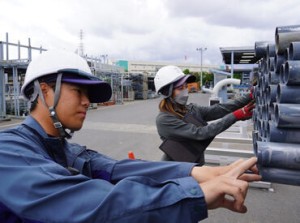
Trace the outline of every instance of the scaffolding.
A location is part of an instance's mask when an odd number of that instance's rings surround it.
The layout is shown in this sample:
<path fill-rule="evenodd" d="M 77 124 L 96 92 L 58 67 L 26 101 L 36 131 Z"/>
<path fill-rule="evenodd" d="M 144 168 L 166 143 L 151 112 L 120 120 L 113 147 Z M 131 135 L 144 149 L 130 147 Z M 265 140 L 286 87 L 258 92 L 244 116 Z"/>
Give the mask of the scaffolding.
<path fill-rule="evenodd" d="M 9 42 L 8 33 L 6 33 L 6 41 L 0 41 L 0 121 L 8 119 L 8 115 L 17 117 L 27 115 L 27 103 L 20 93 L 20 90 L 23 83 L 27 67 L 31 60 L 33 51 L 40 53 L 47 50 L 41 47 L 35 47 L 31 46 L 31 41 L 28 37 L 28 45 L 22 45 L 19 40 L 18 43 L 13 43 Z M 100 56 L 98 57 L 90 57 L 86 55 L 82 56 L 87 62 L 90 67 L 93 74 L 111 84 L 113 92 L 112 97 L 110 101 L 117 104 L 122 104 L 123 102 L 123 68 L 105 63 Z M 17 52 L 12 60 L 10 54 L 11 54 L 12 46 Z M 25 50 L 28 54 L 22 58 L 21 54 Z M 93 107 L 98 106 L 95 103 Z"/>
<path fill-rule="evenodd" d="M 11 114 L 17 116 L 21 116 L 25 114 L 26 110 L 26 104 L 24 100 L 20 95 L 20 90 L 21 84 L 24 78 L 25 72 L 28 65 L 32 58 L 32 52 L 36 51 L 40 52 L 47 50 L 42 48 L 42 46 L 36 47 L 31 46 L 31 41 L 28 37 L 28 45 L 22 45 L 19 40 L 18 43 L 13 43 L 9 42 L 8 33 L 6 33 L 6 41 L 0 41 L 0 120 L 4 120 L 7 119 L 7 110 Z M 17 49 L 16 57 L 13 59 L 11 59 L 10 54 L 10 47 L 13 47 Z M 27 52 L 27 56 L 24 58 L 21 57 L 21 52 L 24 48 Z"/>
<path fill-rule="evenodd" d="M 98 56 L 100 57 L 90 57 L 86 56 L 85 58 L 90 66 L 91 70 L 94 75 L 102 80 L 107 82 L 111 84 L 112 90 L 112 96 L 110 100 L 111 103 L 116 104 L 122 104 L 123 102 L 123 83 L 124 69 L 121 67 L 109 64 L 107 64 L 107 62 L 103 56 L 103 55 Z"/>

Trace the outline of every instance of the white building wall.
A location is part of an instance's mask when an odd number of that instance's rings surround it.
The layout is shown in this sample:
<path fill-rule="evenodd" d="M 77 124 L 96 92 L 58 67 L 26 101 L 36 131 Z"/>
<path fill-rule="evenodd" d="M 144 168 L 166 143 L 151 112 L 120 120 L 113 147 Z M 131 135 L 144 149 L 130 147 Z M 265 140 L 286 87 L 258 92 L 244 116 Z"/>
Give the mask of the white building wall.
<path fill-rule="evenodd" d="M 177 66 L 183 70 L 187 69 L 191 72 L 200 72 L 201 70 L 201 66 L 196 64 L 179 63 L 161 62 L 156 62 L 138 61 L 128 61 L 128 72 L 131 73 L 145 73 L 149 75 L 150 76 L 155 76 L 156 72 L 162 67 L 168 65 L 173 65 Z M 211 69 L 216 69 L 220 67 L 216 65 L 209 65 L 203 64 L 202 69 L 202 71 L 208 72 L 210 68 Z"/>

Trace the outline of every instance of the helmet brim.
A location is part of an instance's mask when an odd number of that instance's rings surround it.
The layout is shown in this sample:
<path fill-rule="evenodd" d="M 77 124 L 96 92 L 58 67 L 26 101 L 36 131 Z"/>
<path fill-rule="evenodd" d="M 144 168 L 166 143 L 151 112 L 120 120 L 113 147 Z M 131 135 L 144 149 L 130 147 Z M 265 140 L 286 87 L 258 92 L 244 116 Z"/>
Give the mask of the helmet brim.
<path fill-rule="evenodd" d="M 188 75 L 190 74 L 186 75 L 174 83 L 174 88 L 181 86 L 185 83 L 190 83 L 195 82 L 196 78 L 194 75 Z"/>
<path fill-rule="evenodd" d="M 90 79 L 82 79 L 77 77 L 73 77 L 69 76 L 65 77 L 63 75 L 62 79 L 62 83 L 70 83 L 78 85 L 88 86 L 88 91 L 89 99 L 91 103 L 100 103 L 108 101 L 111 98 L 112 92 L 111 86 L 106 82 L 99 79 L 95 77 L 94 76 L 92 80 Z"/>

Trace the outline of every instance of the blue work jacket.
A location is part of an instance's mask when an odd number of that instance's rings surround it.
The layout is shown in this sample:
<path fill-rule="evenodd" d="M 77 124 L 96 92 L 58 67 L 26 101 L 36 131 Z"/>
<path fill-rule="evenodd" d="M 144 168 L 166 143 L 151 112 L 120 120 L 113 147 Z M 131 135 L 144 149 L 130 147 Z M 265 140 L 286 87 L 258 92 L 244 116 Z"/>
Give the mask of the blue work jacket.
<path fill-rule="evenodd" d="M 0 133 L 0 222 L 36 222 L 75 223 L 103 222 L 107 223 L 112 222 L 129 223 L 142 222 L 156 223 L 179 222 L 197 222 L 207 217 L 207 209 L 203 193 L 197 182 L 189 175 L 194 164 L 190 163 L 166 162 L 155 162 L 139 160 L 115 160 L 79 145 L 57 138 L 49 137 L 40 125 L 29 115 L 22 124 L 14 128 L 5 130 Z"/>

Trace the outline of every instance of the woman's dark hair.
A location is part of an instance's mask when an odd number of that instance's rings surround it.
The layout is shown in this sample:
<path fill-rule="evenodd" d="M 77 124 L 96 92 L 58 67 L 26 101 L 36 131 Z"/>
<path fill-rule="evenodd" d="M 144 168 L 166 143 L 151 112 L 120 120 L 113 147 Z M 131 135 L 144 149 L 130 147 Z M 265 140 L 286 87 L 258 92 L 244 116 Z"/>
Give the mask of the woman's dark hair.
<path fill-rule="evenodd" d="M 167 112 L 172 114 L 176 116 L 181 119 L 183 118 L 187 111 L 186 107 L 184 106 L 178 105 L 172 102 L 170 98 L 165 98 L 160 102 L 159 106 L 159 110 L 162 112 Z"/>

